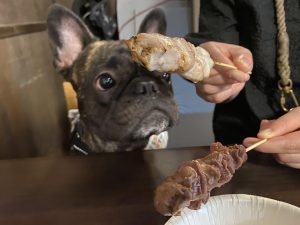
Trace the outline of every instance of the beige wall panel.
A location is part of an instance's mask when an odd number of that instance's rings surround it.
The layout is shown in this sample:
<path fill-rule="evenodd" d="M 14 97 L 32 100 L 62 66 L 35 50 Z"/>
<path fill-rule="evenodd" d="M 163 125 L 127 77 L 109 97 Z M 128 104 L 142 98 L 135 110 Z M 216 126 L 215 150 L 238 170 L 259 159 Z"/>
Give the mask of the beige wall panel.
<path fill-rule="evenodd" d="M 0 23 L 1 25 L 8 24 L 14 24 L 32 22 L 40 21 L 44 21 L 46 18 L 47 11 L 48 7 L 52 4 L 53 0 L 1 0 L 0 3 Z"/>
<path fill-rule="evenodd" d="M 63 150 L 65 141 L 67 137 L 67 118 L 65 102 L 61 79 L 55 72 L 52 65 L 52 56 L 50 53 L 46 32 L 41 32 L 4 39 L 0 39 L 0 66 L 1 70 L 0 75 L 0 122 L 1 126 L 0 133 L 0 158 L 31 156 L 60 154 Z"/>

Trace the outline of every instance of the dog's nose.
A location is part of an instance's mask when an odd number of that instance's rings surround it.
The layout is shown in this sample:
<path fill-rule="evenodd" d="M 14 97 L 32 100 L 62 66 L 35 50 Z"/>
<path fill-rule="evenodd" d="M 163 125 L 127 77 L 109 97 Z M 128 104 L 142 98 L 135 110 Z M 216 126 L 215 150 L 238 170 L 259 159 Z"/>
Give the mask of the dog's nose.
<path fill-rule="evenodd" d="M 135 89 L 135 93 L 140 95 L 144 95 L 151 96 L 155 95 L 159 93 L 159 89 L 157 85 L 154 81 L 142 81 L 138 83 L 137 84 Z"/>

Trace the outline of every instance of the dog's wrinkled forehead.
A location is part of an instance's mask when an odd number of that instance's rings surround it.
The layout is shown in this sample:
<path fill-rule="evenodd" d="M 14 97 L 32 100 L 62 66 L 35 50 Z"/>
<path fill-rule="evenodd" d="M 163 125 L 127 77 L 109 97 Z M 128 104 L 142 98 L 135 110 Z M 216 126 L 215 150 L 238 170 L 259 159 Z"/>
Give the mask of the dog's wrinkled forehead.
<path fill-rule="evenodd" d="M 101 72 L 101 70 L 109 69 L 117 71 L 118 70 L 122 70 L 127 73 L 132 73 L 136 65 L 133 61 L 130 54 L 129 50 L 124 41 L 96 41 L 88 45 L 79 58 L 75 64 L 74 72 L 77 74 L 77 81 L 81 82 L 79 76 L 86 76 L 90 74 L 94 74 L 97 72 Z"/>
<path fill-rule="evenodd" d="M 127 47 L 123 41 L 97 41 L 89 45 L 86 51 L 85 68 L 87 72 L 95 64 L 101 63 L 106 65 L 105 66 L 114 68 L 127 65 L 128 66 L 132 66 L 133 62 L 131 59 L 131 56 L 129 51 Z"/>

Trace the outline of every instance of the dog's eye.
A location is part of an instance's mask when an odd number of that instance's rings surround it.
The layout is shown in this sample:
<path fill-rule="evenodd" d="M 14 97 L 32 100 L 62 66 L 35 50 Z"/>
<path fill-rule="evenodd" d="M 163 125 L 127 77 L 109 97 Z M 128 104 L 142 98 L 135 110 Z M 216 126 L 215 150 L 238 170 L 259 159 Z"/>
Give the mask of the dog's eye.
<path fill-rule="evenodd" d="M 165 73 L 161 76 L 163 77 L 161 78 L 168 82 L 170 82 L 171 78 L 171 77 L 170 73 Z"/>
<path fill-rule="evenodd" d="M 106 90 L 112 88 L 115 84 L 116 82 L 115 81 L 109 73 L 103 73 L 98 77 L 97 82 L 97 86 L 102 90 Z"/>

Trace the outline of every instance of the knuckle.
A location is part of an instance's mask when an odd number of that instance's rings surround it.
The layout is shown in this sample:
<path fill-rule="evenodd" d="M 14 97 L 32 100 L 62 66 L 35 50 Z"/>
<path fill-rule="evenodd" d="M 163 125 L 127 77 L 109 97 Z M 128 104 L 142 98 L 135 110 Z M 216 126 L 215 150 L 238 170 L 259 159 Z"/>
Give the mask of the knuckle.
<path fill-rule="evenodd" d="M 196 92 L 198 96 L 202 97 L 204 95 L 203 86 L 204 85 L 197 85 L 196 88 Z"/>
<path fill-rule="evenodd" d="M 207 94 L 206 94 L 199 88 L 197 88 L 196 91 L 197 95 L 205 100 L 209 101 L 207 99 Z"/>
<path fill-rule="evenodd" d="M 205 43 L 207 46 L 211 46 L 215 44 L 216 42 L 213 41 L 209 41 Z"/>
<path fill-rule="evenodd" d="M 215 102 L 213 96 L 206 96 L 204 99 L 208 102 L 213 103 L 218 103 L 216 102 Z"/>
<path fill-rule="evenodd" d="M 216 44 L 217 43 L 213 41 L 210 41 L 206 42 L 200 45 L 200 47 L 207 48 L 205 49 L 210 49 L 210 48 L 215 46 Z"/>
<path fill-rule="evenodd" d="M 196 91 L 199 96 L 212 94 L 211 91 L 211 87 L 208 85 L 204 85 L 206 84 L 202 85 L 197 86 L 197 87 Z"/>
<path fill-rule="evenodd" d="M 283 152 L 290 153 L 296 153 L 299 148 L 299 143 L 298 145 L 297 141 L 292 140 L 288 138 L 283 138 L 285 137 L 281 138 L 281 144 L 280 144 L 282 148 L 285 151 Z"/>
<path fill-rule="evenodd" d="M 297 147 L 296 143 L 295 143 L 291 141 L 286 141 L 285 143 L 285 147 L 287 152 L 295 152 L 297 148 Z"/>
<path fill-rule="evenodd" d="M 202 91 L 206 94 L 213 94 L 213 88 L 211 86 L 207 85 L 203 85 L 202 87 Z"/>
<path fill-rule="evenodd" d="M 222 103 L 224 100 L 224 96 L 220 94 L 214 94 L 216 95 L 207 96 L 208 101 L 212 103 Z"/>

